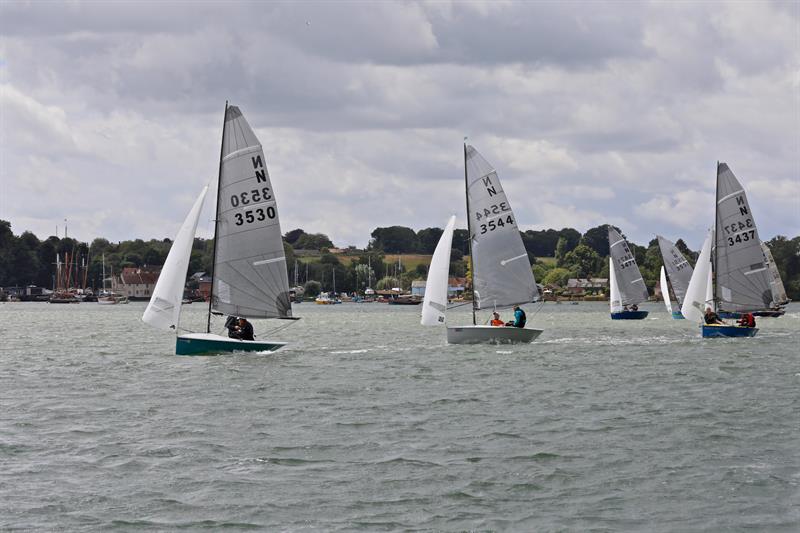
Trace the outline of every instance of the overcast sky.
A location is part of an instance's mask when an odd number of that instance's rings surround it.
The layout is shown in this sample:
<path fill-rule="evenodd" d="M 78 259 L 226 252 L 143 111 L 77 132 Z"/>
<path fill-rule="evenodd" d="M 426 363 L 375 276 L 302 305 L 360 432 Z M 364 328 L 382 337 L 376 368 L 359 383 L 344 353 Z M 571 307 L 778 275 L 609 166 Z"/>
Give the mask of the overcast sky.
<path fill-rule="evenodd" d="M 0 7 L 0 219 L 10 220 L 16 235 L 27 229 L 44 239 L 69 220 L 69 234 L 81 240 L 173 237 L 204 183 L 216 183 L 224 101 L 239 106 L 262 142 L 278 202 L 283 232 L 296 228 L 328 234 L 337 245 L 365 245 L 376 226 L 442 227 L 453 212 L 464 228 L 463 143 L 464 136 L 496 167 L 522 230 L 571 227 L 581 230 L 611 222 L 642 245 L 658 233 L 699 247 L 712 220 L 716 161 L 726 161 L 746 188 L 762 238 L 800 235 L 800 2 L 705 2 L 184 2 L 1 2 Z M 197 233 L 211 236 L 213 202 L 208 202 Z"/>

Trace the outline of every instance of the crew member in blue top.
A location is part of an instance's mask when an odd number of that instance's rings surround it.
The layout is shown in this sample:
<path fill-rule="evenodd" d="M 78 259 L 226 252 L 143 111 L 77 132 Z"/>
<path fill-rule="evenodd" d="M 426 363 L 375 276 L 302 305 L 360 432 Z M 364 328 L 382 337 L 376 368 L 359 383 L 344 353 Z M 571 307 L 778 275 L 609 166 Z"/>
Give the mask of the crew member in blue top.
<path fill-rule="evenodd" d="M 506 326 L 511 326 L 520 328 L 524 328 L 526 321 L 526 317 L 525 312 L 518 306 L 514 306 L 514 320 L 507 323 Z"/>

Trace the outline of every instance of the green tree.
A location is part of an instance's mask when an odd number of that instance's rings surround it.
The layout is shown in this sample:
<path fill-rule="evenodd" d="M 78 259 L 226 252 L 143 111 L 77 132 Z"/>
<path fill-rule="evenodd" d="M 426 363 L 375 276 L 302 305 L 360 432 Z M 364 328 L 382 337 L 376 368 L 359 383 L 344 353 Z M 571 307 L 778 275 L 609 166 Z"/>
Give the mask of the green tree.
<path fill-rule="evenodd" d="M 305 283 L 304 288 L 304 295 L 307 297 L 315 297 L 319 295 L 321 291 L 321 286 L 320 282 L 314 280 L 310 280 Z"/>
<path fill-rule="evenodd" d="M 318 233 L 314 234 L 302 234 L 293 245 L 294 249 L 311 250 L 320 250 L 324 248 L 334 248 L 333 244 L 326 234 Z"/>
<path fill-rule="evenodd" d="M 570 270 L 561 267 L 557 267 L 548 271 L 541 281 L 542 284 L 547 285 L 557 285 L 561 287 L 565 287 L 569 278 L 570 278 L 572 274 Z"/>
<path fill-rule="evenodd" d="M 580 243 L 585 245 L 592 249 L 601 257 L 605 257 L 609 255 L 608 226 L 604 224 L 590 229 L 586 231 L 580 241 Z M 614 226 L 613 227 L 619 231 L 619 229 Z"/>
<path fill-rule="evenodd" d="M 586 244 L 579 244 L 577 247 L 566 255 L 563 262 L 563 267 L 572 271 L 580 278 L 584 278 L 588 277 L 600 268 L 600 263 L 601 259 L 598 253 Z"/>
<path fill-rule="evenodd" d="M 384 227 L 376 228 L 371 234 L 371 239 L 370 248 L 378 250 L 382 250 L 387 253 L 413 253 L 417 251 L 419 247 L 419 242 L 416 234 L 411 228 L 400 226 Z"/>
<path fill-rule="evenodd" d="M 444 230 L 440 228 L 425 228 L 417 232 L 417 240 L 419 244 L 419 253 L 426 254 L 433 254 L 434 251 Z"/>

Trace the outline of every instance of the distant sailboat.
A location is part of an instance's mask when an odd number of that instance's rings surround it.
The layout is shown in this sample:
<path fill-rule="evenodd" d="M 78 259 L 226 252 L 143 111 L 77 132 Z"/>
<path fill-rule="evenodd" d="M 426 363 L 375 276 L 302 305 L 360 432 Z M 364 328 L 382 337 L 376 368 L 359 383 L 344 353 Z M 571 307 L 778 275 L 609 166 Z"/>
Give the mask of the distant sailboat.
<path fill-rule="evenodd" d="M 176 351 L 177 355 L 199 355 L 243 351 L 274 351 L 284 346 L 286 342 L 236 339 L 211 333 L 211 313 L 250 318 L 291 318 L 288 277 L 276 203 L 261 145 L 239 109 L 226 103 L 219 171 L 214 248 L 214 264 L 206 333 L 177 334 Z M 184 286 L 193 241 L 202 205 L 207 191 L 207 187 L 201 192 L 174 241 L 143 318 L 146 323 L 158 328 L 177 332 Z"/>
<path fill-rule="evenodd" d="M 692 275 L 693 269 L 684 256 L 672 242 L 657 234 L 657 238 L 663 262 L 660 281 L 662 295 L 668 310 L 674 319 L 682 319 L 684 318 L 680 311 L 683 303 L 688 285 Z M 670 282 L 677 301 L 677 310 L 673 311 L 672 307 L 669 301 L 669 290 Z"/>
<path fill-rule="evenodd" d="M 770 317 L 779 317 L 786 313 L 783 307 L 792 301 L 788 297 L 778 269 L 771 252 L 766 243 L 762 242 L 761 245 L 766 264 L 768 265 L 770 277 L 770 287 L 772 295 L 772 302 L 769 310 L 757 311 L 753 313 L 755 316 Z"/>
<path fill-rule="evenodd" d="M 610 226 L 608 228 L 609 240 L 609 264 L 610 302 L 611 320 L 637 320 L 646 318 L 649 312 L 638 310 L 638 305 L 648 299 L 649 294 L 635 259 L 634 255 L 626 241 L 617 230 Z"/>
<path fill-rule="evenodd" d="M 698 320 L 698 314 L 690 309 L 698 309 L 699 287 L 703 287 L 710 294 L 711 302 L 704 302 L 707 306 L 715 308 L 719 314 L 748 313 L 768 308 L 773 299 L 770 284 L 770 275 L 757 230 L 744 189 L 726 163 L 718 163 L 716 191 L 716 224 L 705 243 L 690 283 L 691 298 L 687 297 L 683 310 L 687 319 Z M 725 324 L 719 325 L 702 324 L 702 337 L 753 337 L 759 328 Z M 703 276 L 708 268 L 708 277 Z M 711 251 L 711 241 L 714 245 Z"/>
<path fill-rule="evenodd" d="M 471 146 L 464 144 L 466 198 L 473 293 L 472 310 L 473 324 L 465 326 L 447 326 L 447 342 L 453 344 L 494 343 L 529 343 L 542 333 L 542 329 L 477 325 L 476 312 L 483 309 L 503 309 L 532 302 L 538 298 L 538 290 L 513 212 L 494 168 Z M 443 324 L 445 319 L 447 279 L 454 221 L 452 217 L 436 248 L 429 273 L 421 319 L 423 325 Z"/>

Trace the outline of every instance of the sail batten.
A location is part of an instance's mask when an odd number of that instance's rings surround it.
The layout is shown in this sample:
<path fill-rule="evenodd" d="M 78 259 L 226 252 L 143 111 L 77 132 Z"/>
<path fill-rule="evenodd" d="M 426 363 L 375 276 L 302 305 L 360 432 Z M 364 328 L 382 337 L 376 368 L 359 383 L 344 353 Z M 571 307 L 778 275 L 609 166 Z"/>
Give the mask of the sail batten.
<path fill-rule="evenodd" d="M 610 259 L 613 263 L 613 273 L 616 289 L 619 293 L 619 305 L 625 306 L 638 304 L 647 300 L 649 295 L 634 256 L 627 243 L 617 230 L 610 226 L 608 227 L 610 248 Z"/>
<path fill-rule="evenodd" d="M 473 269 L 473 285 L 475 297 L 475 309 L 490 308 L 503 308 L 534 301 L 538 296 L 538 291 L 525 248 L 519 233 L 517 221 L 495 170 L 474 147 L 466 145 L 466 158 L 467 189 L 471 234 Z M 504 257 L 509 259 L 497 260 Z"/>
<path fill-rule="evenodd" d="M 736 312 L 754 311 L 769 308 L 773 299 L 769 275 L 757 228 L 744 189 L 726 163 L 719 163 L 717 173 L 717 189 L 716 232 L 714 262 L 715 272 L 715 298 L 721 311 Z"/>

